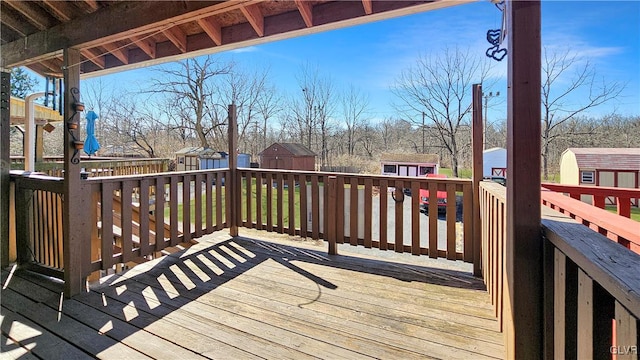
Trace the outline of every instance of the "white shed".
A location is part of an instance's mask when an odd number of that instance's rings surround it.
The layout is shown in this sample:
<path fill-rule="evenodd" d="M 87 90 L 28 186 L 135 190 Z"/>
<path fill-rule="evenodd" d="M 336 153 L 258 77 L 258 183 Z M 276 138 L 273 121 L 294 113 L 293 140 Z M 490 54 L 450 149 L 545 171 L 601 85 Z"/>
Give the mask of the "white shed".
<path fill-rule="evenodd" d="M 402 176 L 423 176 L 426 174 L 437 174 L 439 170 L 439 156 L 436 154 L 394 154 L 386 153 L 381 155 L 381 172 L 383 175 Z"/>
<path fill-rule="evenodd" d="M 507 152 L 505 148 L 494 147 L 494 148 L 483 150 L 483 177 L 495 176 L 504 177 L 506 178 L 507 158 Z"/>

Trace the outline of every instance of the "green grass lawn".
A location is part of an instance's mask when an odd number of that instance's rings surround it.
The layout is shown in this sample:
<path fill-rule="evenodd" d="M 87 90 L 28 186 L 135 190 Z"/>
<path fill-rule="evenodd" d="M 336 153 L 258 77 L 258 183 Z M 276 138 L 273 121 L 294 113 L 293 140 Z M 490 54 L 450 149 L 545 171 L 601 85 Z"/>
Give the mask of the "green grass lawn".
<path fill-rule="evenodd" d="M 634 207 L 632 207 L 631 210 L 631 219 L 636 221 L 640 222 L 640 208 Z M 606 210 L 613 213 L 617 213 L 617 207 L 614 205 L 608 205 L 610 206 L 606 206 Z"/>
<path fill-rule="evenodd" d="M 460 178 L 465 178 L 469 179 L 472 178 L 472 170 L 470 169 L 465 169 L 459 168 L 461 169 L 458 169 Z M 440 168 L 439 170 L 439 174 L 443 174 L 448 176 L 449 177 L 453 177 L 451 168 Z"/>
<path fill-rule="evenodd" d="M 282 194 L 282 201 L 283 227 L 289 226 L 289 190 L 284 188 Z M 251 192 L 251 218 L 254 223 L 256 220 L 257 212 L 256 208 L 257 198 L 256 180 L 253 178 Z M 262 185 L 261 202 L 261 209 L 262 223 L 267 223 L 267 185 Z M 247 220 L 246 199 L 247 194 L 246 189 L 246 180 L 242 181 L 241 209 L 242 219 Z M 277 188 L 272 188 L 272 221 L 274 225 L 277 224 L 277 199 L 278 197 Z M 299 226 L 299 212 L 300 200 L 299 187 L 295 188 L 294 200 L 296 225 Z M 225 202 L 226 196 L 224 186 L 222 189 L 220 209 L 224 222 L 226 209 Z M 214 187 L 212 197 L 213 218 L 215 223 L 218 206 L 216 206 L 216 190 Z M 194 222 L 196 209 L 195 201 L 192 199 L 190 203 L 190 218 L 192 223 Z M 202 214 L 203 222 L 205 222 L 206 208 L 206 195 L 202 194 Z M 183 216 L 183 203 L 177 205 L 178 217 L 178 222 L 182 222 Z M 165 206 L 164 213 L 165 221 L 168 221 L 170 214 L 169 206 Z"/>

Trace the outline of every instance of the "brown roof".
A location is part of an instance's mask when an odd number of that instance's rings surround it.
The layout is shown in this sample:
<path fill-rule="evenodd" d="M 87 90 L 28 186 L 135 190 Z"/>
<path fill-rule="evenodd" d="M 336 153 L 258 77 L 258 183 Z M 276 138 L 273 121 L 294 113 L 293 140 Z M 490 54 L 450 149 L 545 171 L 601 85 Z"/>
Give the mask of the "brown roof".
<path fill-rule="evenodd" d="M 275 146 L 279 146 L 283 148 L 290 153 L 295 156 L 316 156 L 316 154 L 303 145 L 296 143 L 274 143 L 266 149 L 262 151 L 259 155 L 262 155 L 266 150 L 271 148 Z"/>
<path fill-rule="evenodd" d="M 566 150 L 575 154 L 579 169 L 595 169 L 618 170 L 633 170 L 640 171 L 640 148 L 570 148 Z"/>
<path fill-rule="evenodd" d="M 439 155 L 435 154 L 404 154 L 394 153 L 396 154 L 389 153 L 385 153 L 381 155 L 381 161 L 386 162 L 392 162 L 415 163 L 432 163 L 439 164 Z"/>

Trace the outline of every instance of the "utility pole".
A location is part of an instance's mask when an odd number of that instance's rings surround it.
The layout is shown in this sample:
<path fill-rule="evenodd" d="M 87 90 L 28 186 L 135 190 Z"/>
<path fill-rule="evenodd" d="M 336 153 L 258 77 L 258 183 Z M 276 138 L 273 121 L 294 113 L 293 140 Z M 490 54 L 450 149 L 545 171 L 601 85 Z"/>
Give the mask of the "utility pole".
<path fill-rule="evenodd" d="M 501 92 L 497 91 L 494 96 L 493 92 L 485 93 L 482 94 L 484 98 L 484 117 L 483 122 L 484 120 L 483 133 L 483 150 L 486 149 L 486 141 L 487 121 L 487 117 L 488 101 L 490 98 L 497 97 L 501 94 L 499 93 Z"/>

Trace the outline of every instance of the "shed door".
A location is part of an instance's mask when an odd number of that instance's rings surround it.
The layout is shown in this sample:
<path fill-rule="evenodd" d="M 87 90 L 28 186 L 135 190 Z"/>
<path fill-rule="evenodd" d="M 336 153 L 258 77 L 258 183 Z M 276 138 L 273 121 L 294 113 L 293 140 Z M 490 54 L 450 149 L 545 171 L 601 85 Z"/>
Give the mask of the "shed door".
<path fill-rule="evenodd" d="M 414 177 L 418 175 L 418 167 L 416 166 L 398 165 L 398 175 L 401 176 L 414 176 Z"/>

